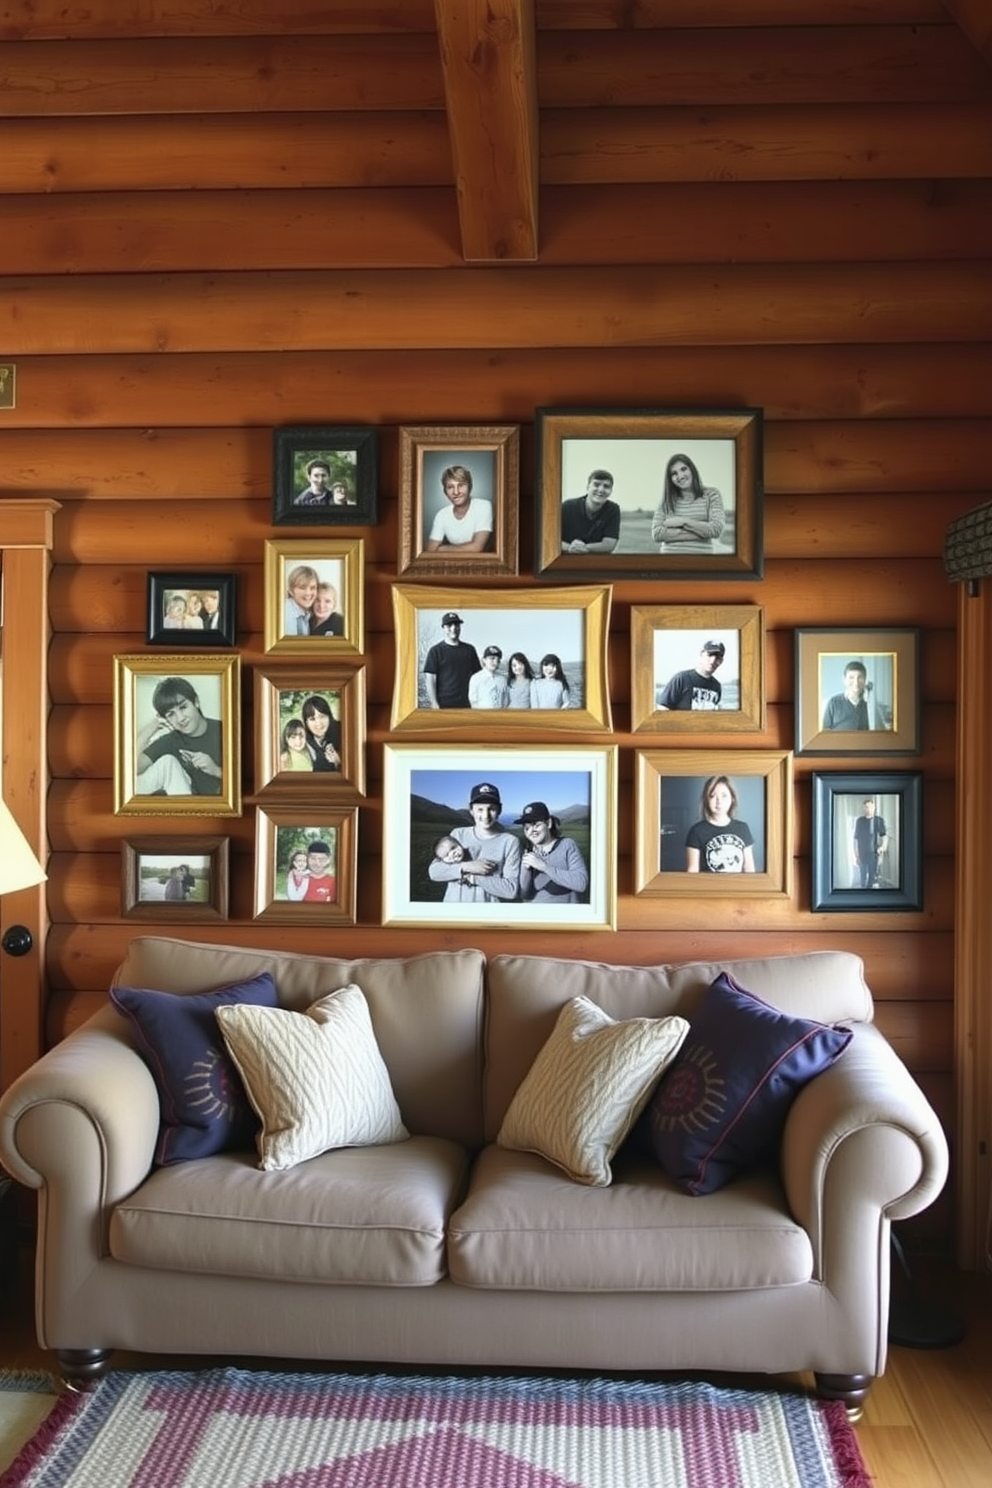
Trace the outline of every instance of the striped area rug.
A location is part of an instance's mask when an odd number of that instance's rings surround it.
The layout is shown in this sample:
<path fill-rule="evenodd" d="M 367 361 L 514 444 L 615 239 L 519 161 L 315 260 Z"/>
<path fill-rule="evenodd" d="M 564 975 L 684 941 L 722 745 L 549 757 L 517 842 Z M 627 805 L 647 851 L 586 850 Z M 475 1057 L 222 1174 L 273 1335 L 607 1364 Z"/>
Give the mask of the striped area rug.
<path fill-rule="evenodd" d="M 225 1368 L 188 1372 L 115 1372 L 84 1393 L 63 1393 L 43 1425 L 0 1479 L 0 1488 L 368 1488 L 644 1488 L 867 1488 L 871 1484 L 844 1409 L 795 1393 L 724 1389 L 700 1383 L 651 1383 L 595 1378 L 441 1377 L 258 1372 Z"/>

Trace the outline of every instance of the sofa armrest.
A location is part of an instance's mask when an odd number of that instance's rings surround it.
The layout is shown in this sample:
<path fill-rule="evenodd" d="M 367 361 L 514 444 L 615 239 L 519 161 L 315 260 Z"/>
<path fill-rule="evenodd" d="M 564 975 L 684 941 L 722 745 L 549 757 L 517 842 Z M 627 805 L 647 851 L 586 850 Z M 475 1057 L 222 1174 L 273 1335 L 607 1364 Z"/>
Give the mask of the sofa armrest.
<path fill-rule="evenodd" d="M 106 1211 L 142 1182 L 152 1167 L 160 1119 L 158 1095 L 150 1070 L 129 1040 L 126 1023 L 111 1006 L 93 1016 L 21 1075 L 0 1098 L 0 1159 L 9 1173 L 27 1186 L 44 1191 L 57 1190 L 69 1213 Z"/>
<path fill-rule="evenodd" d="M 843 1238 L 859 1232 L 862 1240 L 877 1247 L 879 1223 L 905 1218 L 924 1210 L 939 1194 L 948 1176 L 948 1144 L 937 1115 L 902 1060 L 874 1025 L 855 1023 L 853 1040 L 837 1062 L 806 1086 L 792 1104 L 784 1133 L 781 1154 L 783 1182 L 793 1215 L 811 1236 L 817 1274 L 824 1280 Z"/>

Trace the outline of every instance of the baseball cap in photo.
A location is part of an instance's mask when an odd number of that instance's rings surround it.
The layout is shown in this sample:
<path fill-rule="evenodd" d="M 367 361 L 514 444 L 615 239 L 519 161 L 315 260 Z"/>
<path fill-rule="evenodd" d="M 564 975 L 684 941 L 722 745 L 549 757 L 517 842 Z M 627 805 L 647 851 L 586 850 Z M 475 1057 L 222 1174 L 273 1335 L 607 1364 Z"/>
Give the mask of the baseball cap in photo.
<path fill-rule="evenodd" d="M 716 640 L 708 640 L 701 649 L 705 652 L 721 656 L 725 656 L 725 646 L 723 642 Z"/>
<path fill-rule="evenodd" d="M 462 618 L 454 612 L 448 612 L 443 615 L 441 623 L 443 627 L 453 624 L 463 624 Z"/>
<path fill-rule="evenodd" d="M 523 809 L 521 816 L 515 820 L 515 824 L 524 825 L 539 821 L 547 821 L 552 819 L 552 814 L 545 803 L 541 801 L 536 801 L 527 804 Z"/>
<path fill-rule="evenodd" d="M 484 782 L 473 786 L 470 795 L 470 806 L 480 802 L 501 807 L 501 800 L 498 788 L 492 783 Z"/>
<path fill-rule="evenodd" d="M 502 659 L 502 651 L 498 646 L 490 645 L 485 648 L 482 654 L 484 658 L 490 656 L 494 656 L 498 659 Z"/>

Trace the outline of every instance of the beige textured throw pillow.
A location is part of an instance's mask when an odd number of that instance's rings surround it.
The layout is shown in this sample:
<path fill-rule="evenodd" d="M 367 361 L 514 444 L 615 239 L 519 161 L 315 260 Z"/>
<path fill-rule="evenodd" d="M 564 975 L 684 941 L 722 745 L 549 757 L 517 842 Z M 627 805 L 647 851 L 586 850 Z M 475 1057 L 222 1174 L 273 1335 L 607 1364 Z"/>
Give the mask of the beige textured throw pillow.
<path fill-rule="evenodd" d="M 563 1006 L 554 1029 L 513 1098 L 497 1138 L 498 1145 L 511 1149 L 536 1152 L 562 1169 L 577 1181 L 592 1186 L 608 1186 L 612 1179 L 610 1161 L 636 1121 L 665 1068 L 674 1059 L 689 1029 L 688 1021 L 678 1016 L 615 1021 L 588 999 L 579 995 Z"/>
<path fill-rule="evenodd" d="M 322 997 L 303 1013 L 283 1009 L 236 1005 L 216 1009 L 216 1016 L 226 1045 L 262 1124 L 257 1140 L 261 1169 L 284 1170 L 332 1148 L 392 1143 L 408 1138 L 374 1032 L 366 1000 L 360 988 L 352 984 Z"/>

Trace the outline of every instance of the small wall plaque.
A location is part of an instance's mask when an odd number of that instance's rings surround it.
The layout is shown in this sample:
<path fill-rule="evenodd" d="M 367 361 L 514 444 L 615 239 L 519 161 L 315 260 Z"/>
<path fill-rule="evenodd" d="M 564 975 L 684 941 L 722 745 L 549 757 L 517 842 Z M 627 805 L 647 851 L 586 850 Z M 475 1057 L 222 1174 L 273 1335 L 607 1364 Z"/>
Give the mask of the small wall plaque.
<path fill-rule="evenodd" d="M 0 363 L 0 409 L 14 409 L 16 405 L 16 364 Z"/>

